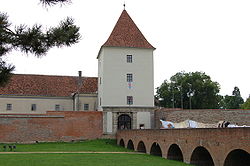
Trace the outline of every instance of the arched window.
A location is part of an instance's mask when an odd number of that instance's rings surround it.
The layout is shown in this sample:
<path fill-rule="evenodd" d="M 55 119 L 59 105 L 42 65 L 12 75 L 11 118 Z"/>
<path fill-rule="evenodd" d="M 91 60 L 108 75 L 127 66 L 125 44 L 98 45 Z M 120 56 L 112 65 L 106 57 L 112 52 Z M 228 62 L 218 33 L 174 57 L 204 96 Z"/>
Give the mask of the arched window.
<path fill-rule="evenodd" d="M 120 130 L 127 129 L 131 129 L 131 120 L 130 116 L 126 114 L 123 114 L 119 116 L 118 119 L 118 129 Z"/>

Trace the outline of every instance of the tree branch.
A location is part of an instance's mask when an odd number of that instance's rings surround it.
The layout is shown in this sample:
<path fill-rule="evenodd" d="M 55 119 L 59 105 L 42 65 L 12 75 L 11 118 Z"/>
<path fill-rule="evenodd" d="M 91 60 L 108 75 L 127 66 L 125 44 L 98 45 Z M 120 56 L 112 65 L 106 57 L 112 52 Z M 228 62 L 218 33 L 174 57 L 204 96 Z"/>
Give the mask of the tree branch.
<path fill-rule="evenodd" d="M 71 0 L 40 0 L 40 2 L 46 6 L 51 6 L 59 3 L 63 4 L 67 3 L 71 3 Z"/>

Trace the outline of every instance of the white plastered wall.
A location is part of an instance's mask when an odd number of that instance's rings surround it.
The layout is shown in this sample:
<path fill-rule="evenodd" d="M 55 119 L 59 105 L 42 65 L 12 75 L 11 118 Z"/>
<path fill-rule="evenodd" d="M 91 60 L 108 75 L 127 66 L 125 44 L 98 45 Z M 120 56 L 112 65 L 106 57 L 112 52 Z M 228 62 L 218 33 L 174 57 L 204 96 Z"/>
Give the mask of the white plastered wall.
<path fill-rule="evenodd" d="M 112 116 L 112 112 L 107 112 L 107 133 L 112 133 L 113 131 L 112 132 L 112 128 L 113 124 L 112 126 L 113 119 Z"/>
<path fill-rule="evenodd" d="M 97 94 L 95 93 L 93 94 L 80 94 L 79 97 L 79 111 L 84 111 L 84 104 L 88 104 L 89 106 L 89 110 L 87 111 L 93 111 L 97 110 Z M 76 93 L 74 100 L 75 106 L 75 110 L 77 110 L 78 96 Z"/>
<path fill-rule="evenodd" d="M 62 111 L 66 111 L 73 110 L 73 106 L 72 99 L 70 98 L 66 98 L 44 97 L 30 97 L 24 96 L 26 97 L 22 97 L 18 96 L 20 97 L 1 97 L 0 100 L 0 113 L 10 114 L 15 113 L 23 113 L 25 114 L 30 113 L 34 114 L 38 113 L 38 114 L 42 113 L 46 113 L 46 111 L 51 111 L 55 110 L 55 106 L 56 104 L 60 105 L 60 110 Z M 12 104 L 12 110 L 6 110 L 6 105 L 8 104 Z M 34 111 L 31 110 L 31 106 L 32 104 L 36 104 L 36 110 Z"/>
<path fill-rule="evenodd" d="M 144 124 L 144 129 L 150 129 L 151 127 L 151 121 L 150 112 L 137 112 L 137 129 L 139 129 L 140 124 Z"/>
<path fill-rule="evenodd" d="M 98 62 L 98 73 L 99 81 L 101 76 L 101 82 L 98 83 L 99 89 L 98 88 L 99 102 L 101 100 L 101 106 L 122 107 L 127 107 L 127 96 L 133 96 L 133 107 L 154 107 L 154 87 L 153 80 L 154 82 L 153 69 L 153 49 L 132 48 L 110 47 L 103 47 L 100 52 Z M 129 88 L 128 83 L 126 79 L 126 75 L 130 73 L 134 74 L 133 76 L 132 88 Z M 126 58 L 127 55 L 133 55 L 133 63 L 127 63 Z M 100 106 L 98 110 L 101 110 Z"/>
<path fill-rule="evenodd" d="M 41 97 L 35 96 L 9 96 L 5 95 L 7 96 L 1 96 L 0 99 L 0 113 L 11 114 L 19 113 L 24 114 L 29 114 L 29 113 L 33 114 L 37 114 L 46 113 L 46 111 L 54 111 L 55 109 L 55 105 L 60 105 L 60 111 L 73 111 L 74 109 L 74 102 L 72 97 L 49 97 L 39 96 Z M 85 104 L 89 104 L 89 111 L 94 111 L 96 110 L 97 102 L 97 94 L 80 94 L 79 98 L 80 102 L 80 111 L 83 111 L 83 105 Z M 12 110 L 6 110 L 7 104 L 12 104 Z M 34 111 L 31 110 L 31 106 L 32 104 L 36 104 L 36 110 Z M 76 111 L 76 106 L 75 109 Z"/>
<path fill-rule="evenodd" d="M 103 97 L 103 85 L 102 87 L 103 81 L 103 57 L 104 51 L 105 50 L 101 49 L 98 57 L 98 97 L 97 101 L 98 105 L 98 110 L 101 111 L 103 110 L 101 106 L 102 105 L 102 101 L 101 101 Z"/>

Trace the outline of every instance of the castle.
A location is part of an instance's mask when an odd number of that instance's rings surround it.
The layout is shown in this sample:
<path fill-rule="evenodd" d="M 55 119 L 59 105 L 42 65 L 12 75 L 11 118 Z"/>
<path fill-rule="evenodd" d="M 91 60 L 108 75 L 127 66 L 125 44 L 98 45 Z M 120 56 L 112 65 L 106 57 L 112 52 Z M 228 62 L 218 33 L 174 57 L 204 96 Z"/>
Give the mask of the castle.
<path fill-rule="evenodd" d="M 79 70 L 79 77 L 69 76 L 35 75 L 23 74 L 14 74 L 8 84 L 4 87 L 0 89 L 0 114 L 42 114 L 48 111 L 103 111 L 103 132 L 109 134 L 115 133 L 119 129 L 137 129 L 141 128 L 150 129 L 154 124 L 154 97 L 153 52 L 155 49 L 146 39 L 124 8 L 112 32 L 107 40 L 101 47 L 97 56 L 98 62 L 98 77 L 83 77 Z"/>

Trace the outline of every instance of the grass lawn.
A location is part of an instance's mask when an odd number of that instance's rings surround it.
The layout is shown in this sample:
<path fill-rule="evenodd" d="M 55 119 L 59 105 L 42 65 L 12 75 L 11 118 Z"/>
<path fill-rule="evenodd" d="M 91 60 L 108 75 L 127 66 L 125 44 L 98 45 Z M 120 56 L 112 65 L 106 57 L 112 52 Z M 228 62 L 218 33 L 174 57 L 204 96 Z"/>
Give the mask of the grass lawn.
<path fill-rule="evenodd" d="M 147 166 L 189 166 L 187 164 L 180 162 L 163 159 L 163 158 L 146 154 L 113 154 L 108 152 L 132 152 L 132 151 L 122 147 L 116 145 L 116 140 L 103 139 L 101 140 L 94 140 L 79 142 L 63 143 L 65 142 L 51 143 L 23 144 L 16 144 L 17 149 L 14 151 L 19 152 L 106 152 L 108 153 L 85 153 L 81 154 L 77 153 L 40 153 L 42 154 L 34 153 L 10 153 L 6 154 L 4 153 L 0 154 L 0 166 L 84 166 Z M 3 146 L 8 144 L 0 144 L 0 151 L 3 152 Z M 8 148 L 6 152 L 10 150 Z"/>
<path fill-rule="evenodd" d="M 153 156 L 145 154 L 0 154 L 0 166 L 84 166 L 140 166 L 189 166 L 183 163 L 164 159 L 160 157 Z"/>
<path fill-rule="evenodd" d="M 121 147 L 116 145 L 116 141 L 115 140 L 107 139 L 98 139 L 96 140 L 91 140 L 80 142 L 59 142 L 47 143 L 27 144 L 15 144 L 16 146 L 16 152 L 78 152 L 82 151 L 97 152 L 131 152 L 131 150 Z M 4 150 L 3 148 L 4 144 L 0 144 L 0 152 L 3 152 Z M 8 147 L 6 151 L 10 151 Z M 14 144 L 9 144 L 12 145 Z"/>

